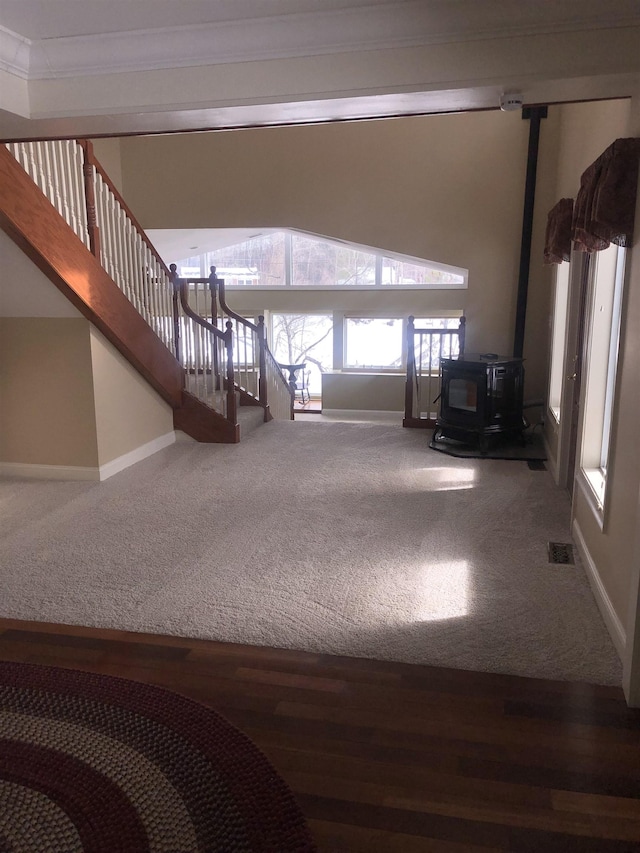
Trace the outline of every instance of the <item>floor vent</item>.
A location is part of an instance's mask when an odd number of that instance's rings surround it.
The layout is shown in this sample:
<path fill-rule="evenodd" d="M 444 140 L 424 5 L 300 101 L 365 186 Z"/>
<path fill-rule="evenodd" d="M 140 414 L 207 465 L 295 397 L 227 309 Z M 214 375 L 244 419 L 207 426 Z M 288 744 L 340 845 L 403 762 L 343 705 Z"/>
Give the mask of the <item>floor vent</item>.
<path fill-rule="evenodd" d="M 527 461 L 528 469 L 535 471 L 543 471 L 547 470 L 545 464 L 544 460 L 540 459 L 531 459 Z"/>
<path fill-rule="evenodd" d="M 554 542 L 549 542 L 548 545 L 549 563 L 554 564 L 566 564 L 573 565 L 574 563 L 573 546 L 570 544 Z"/>

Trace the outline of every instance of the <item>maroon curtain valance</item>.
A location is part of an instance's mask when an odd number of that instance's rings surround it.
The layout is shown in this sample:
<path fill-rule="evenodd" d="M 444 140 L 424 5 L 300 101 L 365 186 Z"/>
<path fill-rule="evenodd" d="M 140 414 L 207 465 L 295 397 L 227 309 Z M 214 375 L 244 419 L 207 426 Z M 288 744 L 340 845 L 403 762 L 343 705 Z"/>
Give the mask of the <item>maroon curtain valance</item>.
<path fill-rule="evenodd" d="M 544 259 L 544 264 L 557 264 L 570 260 L 571 251 L 573 214 L 574 202 L 572 198 L 563 198 L 552 208 L 548 215 L 545 238 Z"/>
<path fill-rule="evenodd" d="M 573 238 L 576 250 L 588 252 L 599 251 L 608 247 L 612 242 L 620 246 L 628 246 L 632 243 L 640 154 L 640 138 L 621 138 L 612 143 L 585 171 L 581 178 L 581 184 L 574 207 L 573 224 Z"/>
<path fill-rule="evenodd" d="M 561 199 L 549 213 L 545 240 L 544 261 L 548 264 L 559 263 L 570 258 L 572 240 L 576 250 L 586 252 L 599 251 L 606 248 L 612 243 L 622 246 L 632 245 L 640 155 L 640 138 L 620 138 L 610 145 L 582 174 L 580 188 L 574 204 L 571 199 Z"/>

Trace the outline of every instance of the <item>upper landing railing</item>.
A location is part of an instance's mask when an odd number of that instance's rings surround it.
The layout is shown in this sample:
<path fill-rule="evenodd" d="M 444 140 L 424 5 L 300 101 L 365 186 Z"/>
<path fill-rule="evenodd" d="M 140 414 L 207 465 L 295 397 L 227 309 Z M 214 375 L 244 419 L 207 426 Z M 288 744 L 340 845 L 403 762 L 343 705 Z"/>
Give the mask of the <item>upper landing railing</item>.
<path fill-rule="evenodd" d="M 293 419 L 294 395 L 267 344 L 264 316 L 260 315 L 255 323 L 233 311 L 227 304 L 224 280 L 217 278 L 214 266 L 208 278 L 177 279 L 176 264 L 171 264 L 170 269 L 180 290 L 194 314 L 206 320 L 212 328 L 221 330 L 233 328 L 232 356 L 235 387 L 245 398 L 245 402 L 256 402 L 265 408 L 265 419 Z M 213 386 L 222 391 L 220 363 L 214 351 L 212 355 L 211 369 L 214 377 Z M 181 360 L 191 360 L 191 341 L 179 330 L 182 348 Z M 189 369 L 186 376 L 189 382 Z"/>
<path fill-rule="evenodd" d="M 455 358 L 464 354 L 466 320 L 464 316 L 460 318 L 459 327 L 455 329 L 425 329 L 415 328 L 415 317 L 409 316 L 407 327 L 407 370 L 405 392 L 405 411 L 403 426 L 410 427 L 434 427 L 437 414 L 437 402 L 440 392 L 440 362 L 442 358 Z"/>

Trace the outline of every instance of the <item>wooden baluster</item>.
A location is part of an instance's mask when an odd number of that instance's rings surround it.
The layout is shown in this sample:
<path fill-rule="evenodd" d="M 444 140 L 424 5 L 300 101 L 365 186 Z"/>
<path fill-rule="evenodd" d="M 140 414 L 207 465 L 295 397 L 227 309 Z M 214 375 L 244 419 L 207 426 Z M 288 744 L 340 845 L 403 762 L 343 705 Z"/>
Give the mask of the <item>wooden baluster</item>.
<path fill-rule="evenodd" d="M 413 387 L 415 372 L 414 327 L 415 318 L 411 315 L 408 319 L 407 326 L 407 374 L 405 386 L 405 419 L 411 419 L 413 416 Z"/>
<path fill-rule="evenodd" d="M 218 321 L 218 297 L 219 281 L 216 274 L 216 267 L 211 265 L 208 283 L 210 292 L 211 310 L 211 322 L 217 329 Z M 214 389 L 219 392 L 221 386 L 220 377 L 220 367 L 218 359 L 218 350 L 215 346 L 213 351 Z"/>
<path fill-rule="evenodd" d="M 210 266 L 210 274 L 208 280 L 208 284 L 210 292 L 211 304 L 211 321 L 213 325 L 217 327 L 218 314 L 218 310 L 217 306 L 219 281 L 216 272 L 216 266 Z"/>
<path fill-rule="evenodd" d="M 259 366 L 258 389 L 258 395 L 261 405 L 266 408 L 268 400 L 268 394 L 266 370 L 266 355 L 265 351 L 266 343 L 266 335 L 263 315 L 259 315 L 257 328 L 259 352 Z"/>
<path fill-rule="evenodd" d="M 94 161 L 93 146 L 90 140 L 80 140 L 80 144 L 83 150 L 83 167 L 85 200 L 87 215 L 87 226 L 89 235 L 90 247 L 91 252 L 95 257 L 100 258 L 100 231 L 97 223 L 94 181 Z"/>
<path fill-rule="evenodd" d="M 178 277 L 176 264 L 171 264 L 170 269 L 171 279 L 173 287 L 172 304 L 173 302 L 173 317 L 174 329 L 175 351 L 177 360 L 181 363 L 180 338 L 180 325 L 179 302 L 179 298 L 181 283 L 180 278 Z"/>
<path fill-rule="evenodd" d="M 466 324 L 466 317 L 463 315 L 460 319 L 458 331 L 459 343 L 459 357 L 462 358 L 464 354 L 465 348 Z"/>
<path fill-rule="evenodd" d="M 227 354 L 227 369 L 226 373 L 227 391 L 227 418 L 234 426 L 237 422 L 237 403 L 235 387 L 235 376 L 233 358 L 233 324 L 231 320 L 226 320 L 225 343 Z"/>

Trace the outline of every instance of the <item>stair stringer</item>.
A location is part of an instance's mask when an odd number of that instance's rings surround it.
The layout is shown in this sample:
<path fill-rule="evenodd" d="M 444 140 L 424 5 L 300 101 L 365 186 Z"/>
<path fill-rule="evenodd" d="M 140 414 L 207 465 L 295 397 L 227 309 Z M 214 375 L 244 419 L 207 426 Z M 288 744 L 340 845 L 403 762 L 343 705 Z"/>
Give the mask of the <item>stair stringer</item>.
<path fill-rule="evenodd" d="M 240 429 L 238 424 L 233 424 L 190 393 L 183 389 L 182 396 L 182 405 L 174 410 L 174 428 L 181 430 L 199 442 L 216 443 L 238 443 L 240 439 Z"/>

